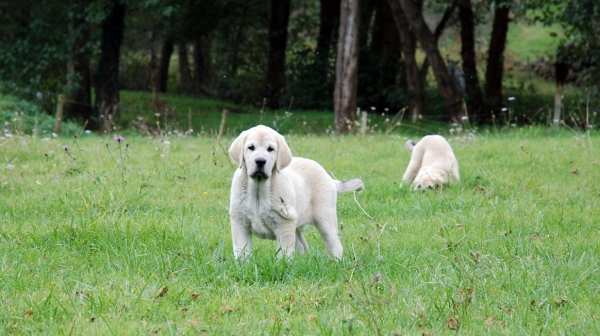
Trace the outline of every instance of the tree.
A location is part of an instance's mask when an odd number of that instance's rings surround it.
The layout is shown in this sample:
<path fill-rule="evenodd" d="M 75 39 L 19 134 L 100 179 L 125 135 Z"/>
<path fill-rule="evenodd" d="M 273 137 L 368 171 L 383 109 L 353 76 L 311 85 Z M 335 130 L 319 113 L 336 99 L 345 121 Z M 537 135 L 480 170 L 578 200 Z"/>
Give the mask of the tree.
<path fill-rule="evenodd" d="M 69 3 L 70 7 L 71 17 L 68 27 L 69 41 L 68 51 L 69 53 L 69 60 L 67 64 L 67 83 L 68 99 L 69 103 L 65 105 L 64 118 L 76 118 L 84 122 L 90 120 L 93 114 L 91 103 L 91 89 L 90 50 L 87 43 L 91 38 L 91 24 L 84 18 L 86 1 L 80 0 L 71 0 Z"/>
<path fill-rule="evenodd" d="M 461 46 L 461 55 L 465 80 L 465 88 L 467 109 L 470 114 L 474 115 L 477 120 L 482 111 L 483 105 L 483 98 L 481 89 L 479 83 L 478 74 L 476 64 L 475 41 L 475 34 L 474 36 L 475 26 L 474 15 L 471 0 L 459 0 L 458 9 L 459 7 Z"/>
<path fill-rule="evenodd" d="M 565 36 L 558 48 L 556 57 L 558 62 L 566 62 L 581 74 L 580 80 L 587 85 L 600 85 L 600 27 L 597 23 L 600 12 L 600 2 L 593 0 L 555 0 L 551 1 L 541 0 L 524 0 L 520 2 L 524 10 L 530 10 L 534 13 L 529 15 L 534 21 L 541 22 L 547 25 L 557 24 L 563 27 Z"/>
<path fill-rule="evenodd" d="M 171 38 L 166 38 L 161 47 L 159 63 L 158 69 L 157 80 L 157 87 L 158 91 L 163 93 L 167 92 L 167 87 L 168 77 L 170 62 L 171 57 L 174 50 L 174 46 L 173 42 Z"/>
<path fill-rule="evenodd" d="M 457 6 L 459 0 L 453 0 L 450 4 L 446 9 L 441 19 L 437 25 L 433 33 L 436 44 L 444 31 L 454 12 Z M 428 57 L 426 56 L 421 68 L 420 72 L 421 76 L 423 82 L 425 82 L 428 71 L 430 65 Z"/>
<path fill-rule="evenodd" d="M 359 36 L 360 21 L 359 18 L 359 0 L 342 0 L 341 5 L 339 34 L 336 64 L 336 80 L 334 92 L 334 116 L 336 131 L 339 134 L 348 133 L 352 128 L 356 119 L 356 92 L 358 84 L 357 72 L 358 60 Z"/>
<path fill-rule="evenodd" d="M 335 83 L 335 62 L 340 10 L 340 0 L 314 0 L 312 1 L 294 1 L 290 15 L 295 19 L 290 19 L 288 33 L 288 42 L 286 56 L 286 87 L 285 98 L 288 102 L 294 97 L 294 108 L 323 109 L 333 109 L 332 100 Z"/>
<path fill-rule="evenodd" d="M 393 17 L 400 37 L 405 67 L 407 92 L 409 99 L 409 115 L 412 121 L 416 121 L 418 117 L 423 111 L 423 97 L 421 80 L 419 73 L 418 65 L 415 57 L 416 47 L 416 38 L 414 34 L 411 30 L 402 8 L 397 0 L 388 0 Z"/>
<path fill-rule="evenodd" d="M 10 92 L 27 99 L 36 99 L 48 108 L 53 108 L 55 104 L 55 98 L 63 87 L 66 79 L 65 73 L 67 66 L 69 41 L 65 37 L 68 33 L 69 18 L 65 13 L 65 4 L 54 1 L 45 1 L 23 0 L 3 2 L 0 6 L 0 89 L 4 92 Z"/>
<path fill-rule="evenodd" d="M 202 93 L 206 78 L 207 69 L 206 64 L 205 41 L 206 39 L 202 36 L 198 36 L 194 39 L 193 46 L 194 74 L 193 78 L 194 84 L 194 90 L 195 94 L 199 95 Z"/>
<path fill-rule="evenodd" d="M 506 43 L 506 37 L 508 30 L 510 8 L 511 0 L 502 0 L 495 3 L 494 17 L 492 30 L 488 53 L 487 64 L 485 75 L 484 97 L 484 111 L 480 115 L 478 122 L 486 124 L 491 122 L 496 115 L 502 110 L 502 85 L 504 62 L 504 54 Z"/>
<path fill-rule="evenodd" d="M 448 111 L 452 120 L 456 122 L 462 122 L 463 108 L 463 102 L 461 97 L 454 85 L 444 61 L 439 52 L 438 46 L 434 36 L 429 29 L 423 17 L 422 12 L 411 0 L 398 0 L 403 10 L 410 25 L 413 29 L 419 42 L 425 51 L 430 62 L 439 89 L 443 98 Z"/>
<path fill-rule="evenodd" d="M 179 43 L 177 46 L 178 52 L 178 56 L 180 79 L 180 85 L 184 92 L 190 92 L 192 84 L 192 77 L 190 68 L 189 63 L 187 47 L 186 43 Z"/>
<path fill-rule="evenodd" d="M 113 0 L 111 3 L 112 7 L 108 15 L 101 23 L 102 34 L 101 38 L 100 51 L 101 52 L 96 76 L 96 97 L 95 108 L 97 111 L 97 125 L 100 133 L 106 133 L 111 131 L 114 126 L 114 120 L 119 118 L 119 71 L 120 49 L 123 38 L 125 13 L 126 5 L 119 0 Z"/>
<path fill-rule="evenodd" d="M 315 66 L 319 69 L 314 73 L 318 73 L 326 67 L 328 62 L 331 43 L 334 39 L 333 33 L 335 32 L 335 27 L 339 26 L 340 8 L 340 0 L 320 0 L 319 23 L 319 30 L 317 40 L 317 45 L 315 61 Z"/>
<path fill-rule="evenodd" d="M 380 111 L 387 107 L 402 104 L 402 90 L 399 85 L 400 79 L 398 75 L 402 64 L 401 59 L 401 45 L 398 31 L 386 0 L 376 0 L 369 2 L 374 6 L 365 6 L 365 2 L 362 3 L 362 13 L 361 22 L 366 23 L 361 27 L 360 44 L 360 60 L 358 77 L 359 85 L 357 95 L 358 107 L 378 107 Z M 368 18 L 375 16 L 372 20 Z"/>
<path fill-rule="evenodd" d="M 270 20 L 268 38 L 269 43 L 268 54 L 268 61 L 266 79 L 266 85 L 267 91 L 266 98 L 270 107 L 276 109 L 280 107 L 280 99 L 283 93 L 285 86 L 285 53 L 287 42 L 287 30 L 289 18 L 290 6 L 290 0 L 271 0 Z"/>

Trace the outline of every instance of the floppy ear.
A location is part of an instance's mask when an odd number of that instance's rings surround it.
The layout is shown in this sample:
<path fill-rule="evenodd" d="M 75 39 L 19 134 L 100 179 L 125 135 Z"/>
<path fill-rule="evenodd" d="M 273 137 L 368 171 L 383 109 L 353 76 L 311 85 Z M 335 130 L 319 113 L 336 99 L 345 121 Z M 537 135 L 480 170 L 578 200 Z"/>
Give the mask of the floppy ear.
<path fill-rule="evenodd" d="M 276 162 L 276 166 L 277 172 L 291 164 L 292 156 L 291 150 L 287 144 L 284 137 L 280 134 L 277 138 L 278 149 Z"/>
<path fill-rule="evenodd" d="M 244 160 L 244 145 L 247 135 L 247 131 L 243 131 L 234 141 L 230 147 L 229 149 L 229 153 L 232 159 L 238 164 L 240 168 L 243 166 Z"/>

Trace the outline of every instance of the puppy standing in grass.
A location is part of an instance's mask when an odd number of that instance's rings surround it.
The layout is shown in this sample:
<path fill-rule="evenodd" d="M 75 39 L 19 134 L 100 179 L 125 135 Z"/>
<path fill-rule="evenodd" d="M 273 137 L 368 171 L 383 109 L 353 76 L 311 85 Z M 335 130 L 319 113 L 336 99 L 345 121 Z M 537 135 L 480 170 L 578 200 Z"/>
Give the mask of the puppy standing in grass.
<path fill-rule="evenodd" d="M 403 182 L 408 183 L 412 182 L 411 189 L 416 190 L 420 189 L 435 188 L 442 185 L 459 181 L 459 176 L 458 163 L 451 147 L 444 137 L 437 135 L 424 136 L 416 145 L 411 139 L 406 142 L 406 148 L 412 152 L 409 164 L 403 176 Z"/>
<path fill-rule="evenodd" d="M 260 125 L 242 132 L 234 141 L 229 150 L 231 157 L 239 166 L 233 177 L 230 198 L 230 213 L 234 255 L 236 259 L 249 255 L 252 249 L 252 234 L 265 239 L 276 240 L 279 258 L 283 255 L 291 257 L 296 250 L 302 254 L 308 251 L 308 246 L 301 230 L 306 224 L 314 224 L 319 231 L 329 254 L 338 259 L 342 258 L 343 250 L 338 234 L 338 226 L 336 208 L 337 194 L 363 189 L 363 183 L 359 178 L 346 181 L 337 181 L 331 178 L 317 162 L 308 159 L 293 157 L 284 137 L 269 127 Z"/>

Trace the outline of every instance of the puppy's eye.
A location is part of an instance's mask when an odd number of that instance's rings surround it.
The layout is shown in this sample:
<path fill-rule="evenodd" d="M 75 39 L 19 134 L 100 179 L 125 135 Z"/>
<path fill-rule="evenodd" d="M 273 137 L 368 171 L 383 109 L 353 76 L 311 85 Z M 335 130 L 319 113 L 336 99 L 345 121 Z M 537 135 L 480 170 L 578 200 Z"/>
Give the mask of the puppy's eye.
<path fill-rule="evenodd" d="M 267 151 L 268 149 L 268 152 L 272 152 L 275 150 L 271 147 L 268 147 Z"/>
<path fill-rule="evenodd" d="M 249 150 L 254 151 L 255 149 L 256 148 L 252 145 L 248 147 Z"/>

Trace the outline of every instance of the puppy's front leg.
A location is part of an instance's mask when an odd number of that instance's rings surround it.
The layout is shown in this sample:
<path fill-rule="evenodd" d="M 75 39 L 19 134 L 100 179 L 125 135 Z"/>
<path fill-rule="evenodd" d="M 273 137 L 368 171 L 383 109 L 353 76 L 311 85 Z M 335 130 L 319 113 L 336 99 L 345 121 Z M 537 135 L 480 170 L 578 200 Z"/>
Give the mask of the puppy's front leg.
<path fill-rule="evenodd" d="M 277 258 L 280 259 L 284 255 L 291 259 L 295 251 L 296 237 L 296 222 L 289 220 L 284 220 L 280 225 L 277 230 L 276 235 L 277 247 L 278 251 L 277 254 Z"/>
<path fill-rule="evenodd" d="M 244 226 L 243 221 L 238 218 L 231 216 L 231 227 L 233 246 L 234 253 L 234 257 L 236 260 L 241 258 L 244 259 L 250 255 L 252 248 L 252 238 L 250 228 L 249 226 Z"/>

